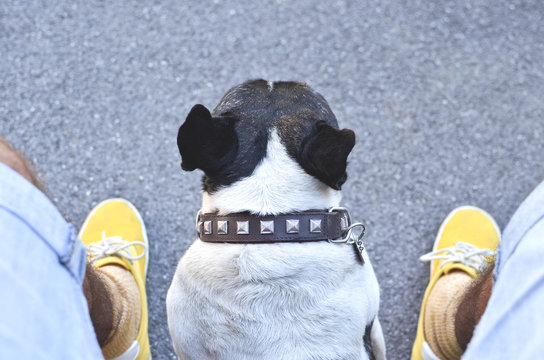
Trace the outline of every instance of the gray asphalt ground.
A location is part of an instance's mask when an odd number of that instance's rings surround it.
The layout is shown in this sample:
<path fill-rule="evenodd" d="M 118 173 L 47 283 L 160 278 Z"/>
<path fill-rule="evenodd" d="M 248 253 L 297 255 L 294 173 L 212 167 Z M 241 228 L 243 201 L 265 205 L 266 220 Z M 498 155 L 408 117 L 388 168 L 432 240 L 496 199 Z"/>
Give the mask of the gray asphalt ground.
<path fill-rule="evenodd" d="M 367 245 L 382 288 L 381 314 L 390 359 L 408 359 L 415 333 L 419 306 L 428 276 L 428 265 L 418 262 L 418 257 L 430 249 L 441 220 L 456 206 L 472 203 L 489 211 L 503 228 L 519 203 L 544 178 L 544 26 L 544 4 L 539 1 L 334 1 L 187 1 L 3 1 L 0 5 L 0 134 L 28 154 L 53 199 L 69 221 L 79 228 L 89 210 L 104 198 L 121 196 L 130 200 L 140 209 L 147 225 L 151 246 L 148 280 L 151 346 L 154 359 L 174 359 L 166 324 L 165 297 L 177 262 L 194 238 L 193 221 L 200 202 L 200 173 L 182 173 L 176 142 L 177 129 L 194 103 L 214 107 L 227 89 L 249 78 L 304 81 L 326 97 L 342 125 L 355 130 L 358 142 L 350 158 L 348 181 L 344 188 L 344 204 L 352 209 L 353 217 L 367 223 Z"/>

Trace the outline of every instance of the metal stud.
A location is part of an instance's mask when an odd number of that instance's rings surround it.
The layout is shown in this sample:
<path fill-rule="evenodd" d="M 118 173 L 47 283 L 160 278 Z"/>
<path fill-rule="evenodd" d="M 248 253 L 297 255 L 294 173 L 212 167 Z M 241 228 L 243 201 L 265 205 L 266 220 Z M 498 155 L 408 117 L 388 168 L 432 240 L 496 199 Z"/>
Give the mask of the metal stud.
<path fill-rule="evenodd" d="M 263 234 L 273 234 L 274 232 L 274 220 L 266 221 L 261 220 L 260 223 L 260 233 Z"/>
<path fill-rule="evenodd" d="M 321 233 L 322 230 L 321 225 L 322 222 L 321 219 L 310 219 L 310 232 L 313 233 Z"/>
<path fill-rule="evenodd" d="M 290 233 L 294 234 L 299 233 L 299 220 L 297 219 L 287 219 L 286 222 L 286 232 L 292 234 Z"/>
<path fill-rule="evenodd" d="M 212 234 L 212 221 L 204 221 L 204 234 L 208 235 L 211 234 Z"/>
<path fill-rule="evenodd" d="M 228 234 L 228 221 L 219 221 L 218 219 L 217 224 L 217 233 L 221 235 L 225 235 Z"/>
<path fill-rule="evenodd" d="M 237 221 L 237 234 L 249 234 L 249 221 Z"/>
<path fill-rule="evenodd" d="M 197 233 L 200 235 L 201 234 L 203 222 L 202 221 L 198 221 L 197 226 Z"/>

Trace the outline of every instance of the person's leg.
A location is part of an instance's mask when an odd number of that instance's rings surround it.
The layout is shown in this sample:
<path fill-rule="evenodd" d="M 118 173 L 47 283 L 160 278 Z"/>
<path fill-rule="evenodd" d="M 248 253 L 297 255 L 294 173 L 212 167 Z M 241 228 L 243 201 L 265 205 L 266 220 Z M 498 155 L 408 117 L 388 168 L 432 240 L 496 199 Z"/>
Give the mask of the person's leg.
<path fill-rule="evenodd" d="M 36 186 L 38 182 L 25 160 L 4 141 L 0 141 L 0 225 L 2 240 L 2 250 L 0 254 L 0 352 L 5 359 L 30 359 L 39 358 L 62 359 L 96 359 L 102 356 L 97 342 L 89 316 L 86 300 L 81 289 L 85 271 L 85 250 L 73 230 L 50 201 Z"/>
<path fill-rule="evenodd" d="M 474 329 L 479 322 L 487 306 L 492 291 L 494 263 L 486 269 L 479 278 L 473 281 L 463 294 L 455 316 L 455 334 L 457 342 L 464 352 L 473 336 Z"/>
<path fill-rule="evenodd" d="M 431 262 L 431 278 L 424 297 L 419 320 L 417 334 L 412 353 L 412 359 L 459 359 L 472 335 L 473 330 L 486 306 L 489 296 L 495 250 L 499 244 L 500 232 L 493 219 L 482 210 L 472 207 L 462 207 L 453 211 L 442 224 L 433 248 L 433 252 L 422 257 L 422 260 Z"/>
<path fill-rule="evenodd" d="M 484 358 L 503 359 L 534 359 L 541 358 L 544 351 L 544 321 L 544 312 L 543 308 L 544 300 L 544 239 L 544 183 L 541 183 L 519 207 L 505 229 L 501 243 L 495 271 L 495 280 L 489 302 L 462 359 L 480 359 Z"/>
<path fill-rule="evenodd" d="M 101 348 L 105 345 L 110 334 L 114 328 L 113 311 L 112 311 L 114 299 L 112 297 L 108 292 L 108 288 L 97 270 L 92 265 L 87 264 L 85 276 L 83 283 L 83 289 L 89 307 L 89 311 L 98 342 Z"/>
<path fill-rule="evenodd" d="M 106 358 L 145 359 L 150 357 L 147 330 L 147 307 L 145 299 L 145 271 L 147 263 L 147 246 L 140 243 L 131 244 L 117 236 L 114 244 L 106 242 L 92 234 L 85 234 L 85 242 L 92 248 L 91 261 L 100 258 L 101 266 L 88 265 L 85 273 L 85 249 L 75 235 L 71 226 L 67 224 L 55 208 L 39 189 L 42 189 L 25 158 L 0 138 L 0 227 L 6 240 L 4 250 L 0 257 L 0 271 L 2 278 L 0 285 L 0 293 L 9 295 L 0 298 L 0 307 L 9 315 L 0 325 L 0 346 L 6 354 L 17 354 L 17 358 L 29 358 L 38 353 L 51 358 L 97 358 L 97 339 Z M 126 201 L 117 201 L 123 211 L 114 208 L 115 214 L 105 213 L 106 217 L 93 217 L 93 228 L 112 231 L 134 240 L 145 238 L 145 227 L 136 209 Z M 55 334 L 54 339 L 46 345 L 42 346 L 50 334 Z M 126 254 L 137 254 L 138 259 L 128 260 Z M 43 320 L 33 312 L 46 314 Z M 58 326 L 63 326 L 64 332 L 57 331 Z M 29 335 L 26 344 L 24 334 Z"/>
<path fill-rule="evenodd" d="M 418 332 L 412 354 L 412 359 L 456 359 L 462 356 L 463 359 L 480 359 L 484 358 L 501 359 L 528 359 L 539 358 L 544 350 L 544 343 L 540 340 L 544 334 L 544 325 L 542 321 L 544 297 L 544 267 L 541 262 L 544 254 L 544 182 L 532 192 L 517 210 L 506 228 L 498 249 L 499 254 L 496 263 L 489 266 L 477 276 L 472 278 L 456 271 L 433 277 L 425 295 L 418 326 Z M 455 256 L 458 262 L 466 260 L 466 256 L 459 254 Z M 463 239 L 467 234 L 458 233 Z"/>
<path fill-rule="evenodd" d="M 9 167 L 18 173 L 22 176 L 28 181 L 43 192 L 43 188 L 41 184 L 38 180 L 34 172 L 31 168 L 24 156 L 14 149 L 10 144 L 0 137 L 0 162 Z"/>

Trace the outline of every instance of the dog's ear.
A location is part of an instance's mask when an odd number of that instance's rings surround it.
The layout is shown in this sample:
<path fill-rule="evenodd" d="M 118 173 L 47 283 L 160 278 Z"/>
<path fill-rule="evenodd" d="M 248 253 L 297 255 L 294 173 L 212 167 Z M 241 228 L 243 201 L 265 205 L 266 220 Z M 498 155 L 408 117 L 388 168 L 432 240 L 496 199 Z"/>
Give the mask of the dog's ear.
<path fill-rule="evenodd" d="M 340 130 L 330 125 L 324 121 L 318 121 L 312 134 L 305 138 L 303 141 L 299 155 L 299 160 L 303 168 L 309 173 L 336 190 L 340 190 L 342 185 L 347 179 L 346 169 L 348 156 L 355 144 L 355 135 L 353 131 L 348 129 Z"/>
<path fill-rule="evenodd" d="M 183 170 L 191 171 L 197 168 L 201 169 L 208 175 L 214 175 L 223 167 L 235 158 L 238 146 L 238 142 L 234 127 L 235 119 L 231 117 L 212 117 L 209 110 L 203 105 L 197 104 L 191 110 L 178 132 L 177 141 L 182 160 L 181 166 Z"/>

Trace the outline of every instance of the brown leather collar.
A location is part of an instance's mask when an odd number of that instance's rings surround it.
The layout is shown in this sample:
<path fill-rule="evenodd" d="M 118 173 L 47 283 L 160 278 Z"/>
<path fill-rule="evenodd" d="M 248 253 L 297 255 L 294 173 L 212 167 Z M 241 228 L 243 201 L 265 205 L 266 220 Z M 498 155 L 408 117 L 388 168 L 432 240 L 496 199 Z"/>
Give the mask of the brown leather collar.
<path fill-rule="evenodd" d="M 258 216 L 247 213 L 238 213 L 221 216 L 214 214 L 198 214 L 197 219 L 197 230 L 200 240 L 205 242 L 224 243 L 258 243 L 323 241 L 341 238 L 348 224 L 344 213 L 337 211 L 326 211 L 313 210 L 286 214 Z"/>

